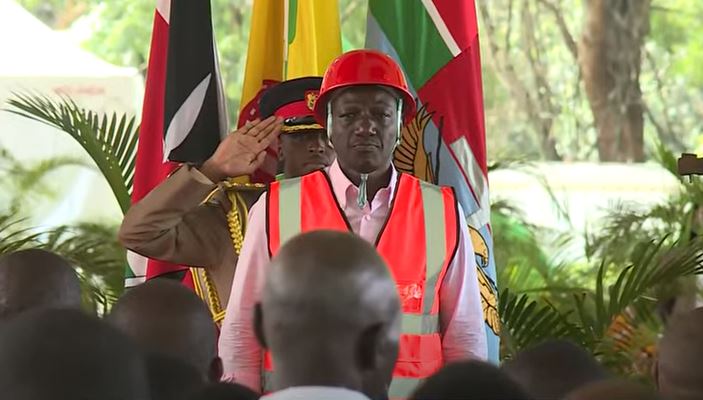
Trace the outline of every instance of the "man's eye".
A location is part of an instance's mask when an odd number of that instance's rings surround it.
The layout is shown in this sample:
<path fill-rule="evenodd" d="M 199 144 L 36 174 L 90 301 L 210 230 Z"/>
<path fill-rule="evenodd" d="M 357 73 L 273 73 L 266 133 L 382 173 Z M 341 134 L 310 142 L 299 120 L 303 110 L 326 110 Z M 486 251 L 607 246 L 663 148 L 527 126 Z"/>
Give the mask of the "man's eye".
<path fill-rule="evenodd" d="M 390 119 L 392 116 L 391 112 L 387 111 L 378 111 L 374 114 L 377 116 L 386 119 Z"/>
<path fill-rule="evenodd" d="M 342 113 L 340 116 L 340 118 L 344 119 L 348 119 L 352 118 L 357 114 L 354 112 L 348 112 L 346 113 Z"/>

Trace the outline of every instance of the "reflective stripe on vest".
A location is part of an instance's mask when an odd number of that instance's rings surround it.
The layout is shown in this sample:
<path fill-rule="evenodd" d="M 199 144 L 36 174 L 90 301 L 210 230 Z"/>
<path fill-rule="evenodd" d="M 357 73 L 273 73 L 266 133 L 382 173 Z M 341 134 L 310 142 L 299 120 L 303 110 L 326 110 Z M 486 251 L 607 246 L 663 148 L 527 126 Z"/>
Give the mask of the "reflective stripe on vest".
<path fill-rule="evenodd" d="M 376 241 L 377 249 L 388 265 L 395 280 L 403 311 L 399 353 L 390 390 L 391 397 L 407 397 L 422 380 L 437 371 L 443 364 L 439 323 L 439 292 L 444 275 L 458 245 L 458 217 L 455 197 L 451 188 L 443 188 L 423 182 L 409 175 L 400 174 L 389 216 Z M 270 255 L 274 256 L 282 244 L 299 233 L 320 229 L 351 231 L 350 227 L 334 195 L 328 178 L 322 170 L 302 177 L 273 183 L 267 194 L 267 227 Z M 266 356 L 264 364 L 265 369 L 271 371 L 270 357 Z M 270 374 L 266 374 L 265 384 L 271 384 Z"/>

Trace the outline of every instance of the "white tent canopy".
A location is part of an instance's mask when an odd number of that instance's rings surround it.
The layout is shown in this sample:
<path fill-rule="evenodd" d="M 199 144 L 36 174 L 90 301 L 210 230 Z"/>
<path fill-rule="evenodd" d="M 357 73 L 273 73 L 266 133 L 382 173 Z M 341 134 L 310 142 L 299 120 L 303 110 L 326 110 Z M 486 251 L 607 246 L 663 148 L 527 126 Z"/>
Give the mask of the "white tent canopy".
<path fill-rule="evenodd" d="M 58 34 L 12 0 L 0 0 L 0 56 L 3 60 L 0 64 L 0 77 L 45 77 L 49 76 L 76 77 L 80 78 L 113 76 L 118 77 L 130 77 L 134 75 L 134 69 L 114 66 L 83 50 L 71 43 L 62 35 Z"/>
<path fill-rule="evenodd" d="M 62 34 L 54 31 L 12 0 L 0 0 L 0 106 L 4 109 L 13 92 L 69 96 L 81 106 L 99 112 L 138 115 L 143 94 L 143 79 L 135 68 L 126 68 L 113 65 L 82 49 Z M 52 173 L 50 181 L 62 201 L 48 201 L 38 206 L 33 223 L 52 225 L 83 220 L 108 219 L 116 221 L 121 217 L 119 209 L 107 185 L 98 171 L 79 167 L 67 167 Z M 6 112 L 0 112 L 0 147 L 6 149 L 16 158 L 23 161 L 37 160 L 66 155 L 87 157 L 82 149 L 66 134 L 44 125 Z"/>

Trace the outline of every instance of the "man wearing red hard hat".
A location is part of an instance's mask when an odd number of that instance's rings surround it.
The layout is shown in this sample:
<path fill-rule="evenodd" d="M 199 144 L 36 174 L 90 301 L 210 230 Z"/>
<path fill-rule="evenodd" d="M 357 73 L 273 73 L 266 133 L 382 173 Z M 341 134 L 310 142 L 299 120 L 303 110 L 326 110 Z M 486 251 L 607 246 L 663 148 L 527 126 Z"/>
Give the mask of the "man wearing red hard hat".
<path fill-rule="evenodd" d="M 464 359 L 486 359 L 486 338 L 472 246 L 464 214 L 451 188 L 432 185 L 407 174 L 398 173 L 392 165 L 392 155 L 400 139 L 400 127 L 415 115 L 415 103 L 400 68 L 388 55 L 372 50 L 359 50 L 344 53 L 328 67 L 314 109 L 316 121 L 326 128 L 338 158 L 330 167 L 298 178 L 273 183 L 267 194 L 252 207 L 248 230 L 236 271 L 226 319 L 220 341 L 220 354 L 225 362 L 225 377 L 258 389 L 263 365 L 264 390 L 281 389 L 270 385 L 271 361 L 256 343 L 250 317 L 259 299 L 266 265 L 288 239 L 302 232 L 320 229 L 351 231 L 374 244 L 388 265 L 395 279 L 403 314 L 398 356 L 388 390 L 390 397 L 407 397 L 419 383 L 448 362 Z M 378 396 L 379 385 L 388 384 L 369 380 L 363 388 L 367 395 Z"/>

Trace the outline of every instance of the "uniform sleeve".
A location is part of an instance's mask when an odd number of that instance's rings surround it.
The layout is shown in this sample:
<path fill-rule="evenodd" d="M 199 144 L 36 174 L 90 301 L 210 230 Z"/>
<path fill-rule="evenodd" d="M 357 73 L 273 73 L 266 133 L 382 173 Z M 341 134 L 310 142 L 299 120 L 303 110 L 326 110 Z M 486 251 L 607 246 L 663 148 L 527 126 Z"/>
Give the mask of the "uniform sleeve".
<path fill-rule="evenodd" d="M 460 360 L 471 359 L 485 360 L 487 356 L 487 343 L 477 275 L 475 257 L 463 209 L 459 206 L 458 215 L 460 223 L 459 242 L 457 252 L 445 276 L 440 289 L 440 319 L 441 323 L 443 355 L 446 363 Z"/>
<path fill-rule="evenodd" d="M 260 297 L 264 276 L 265 268 L 269 261 L 267 243 L 265 210 L 266 206 L 265 195 L 261 197 L 252 207 L 249 216 L 249 221 L 240 256 L 238 261 L 230 296 L 219 340 L 219 354 L 223 361 L 224 369 L 223 380 L 236 382 L 245 385 L 258 392 L 261 390 L 261 374 L 262 350 L 256 338 L 253 327 L 253 309 Z"/>
<path fill-rule="evenodd" d="M 128 210 L 123 220 L 119 233 L 119 240 L 127 248 L 144 256 L 164 261 L 192 266 L 207 267 L 222 265 L 225 260 L 231 259 L 232 247 L 226 217 L 225 207 L 230 207 L 229 202 L 226 204 L 200 203 L 217 187 L 196 169 L 189 166 L 183 166 Z"/>

